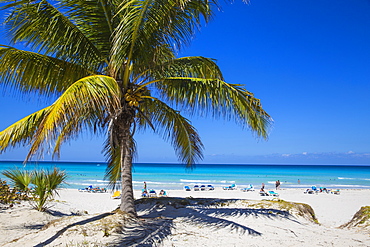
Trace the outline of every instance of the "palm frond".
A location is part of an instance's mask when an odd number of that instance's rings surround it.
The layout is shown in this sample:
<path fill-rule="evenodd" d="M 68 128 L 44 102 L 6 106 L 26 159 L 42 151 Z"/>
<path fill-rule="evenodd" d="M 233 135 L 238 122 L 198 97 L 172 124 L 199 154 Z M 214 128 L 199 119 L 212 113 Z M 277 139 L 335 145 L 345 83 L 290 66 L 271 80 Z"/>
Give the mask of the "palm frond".
<path fill-rule="evenodd" d="M 115 5 L 109 0 L 97 0 L 93 1 L 77 0 L 61 0 L 61 9 L 65 10 L 65 14 L 68 19 L 75 24 L 84 35 L 86 37 L 90 40 L 105 58 L 109 56 L 110 51 L 111 47 L 111 37 L 114 29 L 117 24 L 113 17 L 116 11 Z"/>
<path fill-rule="evenodd" d="M 117 109 L 119 108 L 120 91 L 116 82 L 113 78 L 104 76 L 91 76 L 82 79 L 76 82 L 67 89 L 52 105 L 17 122 L 0 133 L 1 152 L 9 146 L 13 146 L 19 143 L 25 143 L 30 142 L 31 146 L 27 159 L 39 151 L 40 155 L 44 150 L 44 146 L 49 147 L 47 144 L 55 144 L 54 153 L 58 155 L 62 143 L 78 135 L 83 128 L 93 130 L 97 127 L 103 127 L 105 123 L 105 119 Z"/>
<path fill-rule="evenodd" d="M 189 167 L 193 165 L 198 161 L 202 159 L 202 155 L 203 145 L 195 128 L 191 125 L 190 121 L 182 116 L 179 111 L 173 109 L 163 102 L 153 97 L 143 96 L 144 101 L 141 105 L 140 109 L 146 118 L 142 117 L 138 114 L 138 123 L 141 128 L 149 127 L 152 125 L 155 127 L 156 133 L 162 136 L 165 140 L 169 140 L 174 148 L 179 159 Z M 150 122 L 147 122 L 149 118 Z"/>
<path fill-rule="evenodd" d="M 0 132 L 0 153 L 4 152 L 9 148 L 24 145 L 28 145 L 31 141 L 38 127 L 41 123 L 45 117 L 45 116 L 49 110 L 49 106 L 28 116 L 18 121 L 10 126 L 4 130 Z"/>
<path fill-rule="evenodd" d="M 202 16 L 207 22 L 212 14 L 211 7 L 216 1 L 205 1 L 201 0 L 197 1 L 171 0 L 146 0 L 142 1 L 138 0 L 123 1 L 118 12 L 124 16 L 117 27 L 114 34 L 112 52 L 112 64 L 116 72 L 122 65 L 126 65 L 136 64 L 133 70 L 138 69 L 143 65 L 147 67 L 159 62 L 157 54 L 167 54 L 167 60 L 177 51 L 184 46 L 188 44 L 195 31 L 200 25 Z M 168 53 L 170 47 L 171 53 Z"/>
<path fill-rule="evenodd" d="M 199 56 L 194 56 L 192 57 L 185 57 L 169 60 L 148 69 L 147 73 L 153 77 L 155 81 L 156 79 L 161 80 L 162 78 L 173 77 L 184 77 L 208 79 L 213 79 L 224 80 L 222 73 L 220 69 L 217 65 L 214 59 L 207 58 Z"/>
<path fill-rule="evenodd" d="M 215 79 L 208 79 L 188 77 L 169 77 L 156 84 L 160 91 L 162 96 L 166 99 L 173 102 L 182 109 L 188 110 L 190 114 L 195 114 L 199 113 L 204 115 L 210 113 L 216 118 L 223 117 L 227 119 L 233 119 L 239 124 L 243 126 L 248 126 L 259 136 L 267 139 L 268 133 L 268 127 L 272 121 L 271 117 L 263 109 L 259 99 L 255 98 L 253 94 L 245 89 L 241 84 L 229 84 L 221 80 Z"/>
<path fill-rule="evenodd" d="M 28 192 L 30 188 L 29 187 L 30 184 L 32 179 L 33 173 L 29 171 L 25 170 L 21 170 L 17 168 L 16 169 L 8 170 L 2 172 L 3 175 L 10 179 L 13 186 L 23 191 Z"/>
<path fill-rule="evenodd" d="M 33 52 L 20 50 L 12 47 L 0 45 L 0 82 L 24 92 L 32 92 L 36 91 L 46 95 L 63 92 L 65 90 L 73 83 L 79 79 L 95 73 L 96 72 L 89 71 L 78 65 L 70 63 L 48 56 L 38 54 Z"/>
<path fill-rule="evenodd" d="M 33 2 L 21 3 L 14 6 L 11 13 L 6 19 L 5 23 L 9 33 L 11 34 L 13 43 L 22 42 L 27 42 L 35 50 L 51 56 L 86 67 L 93 71 L 98 69 L 104 59 L 101 53 L 87 37 L 66 17 L 56 8 L 51 4 L 44 0 Z"/>

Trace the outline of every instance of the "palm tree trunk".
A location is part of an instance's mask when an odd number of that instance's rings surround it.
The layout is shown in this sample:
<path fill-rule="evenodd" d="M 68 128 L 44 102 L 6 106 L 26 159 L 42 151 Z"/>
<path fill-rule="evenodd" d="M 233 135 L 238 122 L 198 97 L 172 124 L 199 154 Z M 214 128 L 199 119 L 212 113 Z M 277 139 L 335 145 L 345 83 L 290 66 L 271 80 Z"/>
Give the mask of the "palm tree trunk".
<path fill-rule="evenodd" d="M 131 134 L 131 126 L 133 122 L 134 113 L 128 109 L 122 112 L 122 114 L 118 117 L 118 121 L 116 122 L 118 131 L 117 131 L 119 143 L 120 153 L 121 182 L 122 183 L 121 200 L 120 210 L 134 217 L 137 217 L 134 201 L 133 189 L 132 180 L 132 168 L 133 146 L 133 142 Z"/>
<path fill-rule="evenodd" d="M 130 149 L 131 142 L 129 137 L 125 141 L 125 145 L 121 146 L 121 180 L 122 184 L 121 201 L 120 210 L 127 213 L 132 216 L 136 217 L 137 215 L 134 202 L 133 190 L 132 181 L 132 160 L 131 147 Z"/>

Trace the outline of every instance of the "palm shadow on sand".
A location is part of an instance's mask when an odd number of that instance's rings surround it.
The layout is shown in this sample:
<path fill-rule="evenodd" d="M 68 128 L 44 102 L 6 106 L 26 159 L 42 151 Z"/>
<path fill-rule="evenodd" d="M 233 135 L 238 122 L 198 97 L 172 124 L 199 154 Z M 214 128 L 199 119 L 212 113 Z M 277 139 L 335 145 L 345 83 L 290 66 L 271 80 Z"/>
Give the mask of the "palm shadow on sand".
<path fill-rule="evenodd" d="M 285 219 L 300 224 L 289 212 L 270 208 L 245 208 L 225 207 L 225 205 L 239 201 L 236 199 L 208 199 L 171 198 L 167 197 L 165 198 L 154 198 L 140 199 L 136 201 L 137 210 L 140 215 L 138 219 L 129 220 L 119 227 L 112 236 L 112 240 L 108 246 L 155 246 L 163 240 L 171 235 L 175 225 L 174 220 L 181 218 L 185 223 L 209 227 L 216 231 L 227 227 L 232 231 L 236 231 L 241 234 L 248 234 L 254 236 L 261 236 L 262 233 L 247 226 L 249 220 L 239 220 L 240 223 L 234 221 L 235 217 L 246 217 L 251 216 L 256 218 Z M 98 221 L 115 213 L 105 213 L 83 220 L 77 221 L 62 228 L 46 240 L 35 246 L 38 247 L 45 246 L 52 243 L 59 237 L 72 227 L 84 225 Z"/>
<path fill-rule="evenodd" d="M 238 200 L 218 199 L 203 199 L 165 198 L 151 199 L 138 200 L 138 212 L 141 213 L 141 222 L 123 228 L 121 233 L 112 246 L 152 246 L 157 244 L 167 237 L 171 235 L 172 230 L 175 226 L 173 221 L 177 218 L 181 218 L 189 224 L 195 224 L 199 226 L 203 226 L 210 227 L 214 230 L 222 229 L 228 227 L 231 231 L 235 230 L 241 234 L 248 234 L 254 236 L 261 236 L 262 233 L 247 226 L 249 222 L 246 220 L 241 223 L 234 222 L 232 217 L 243 217 L 252 216 L 258 218 L 260 217 L 272 219 L 285 219 L 300 224 L 290 213 L 286 211 L 268 208 L 264 209 L 242 208 L 230 208 L 220 207 L 218 208 L 213 205 L 218 204 L 233 202 Z"/>
<path fill-rule="evenodd" d="M 36 245 L 33 247 L 41 247 L 46 246 L 49 244 L 50 244 L 65 232 L 69 229 L 75 226 L 82 225 L 102 219 L 108 216 L 114 214 L 112 213 L 104 213 L 90 218 L 73 223 L 68 225 L 64 227 L 60 230 L 56 232 L 53 236 L 44 241 L 43 242 Z"/>

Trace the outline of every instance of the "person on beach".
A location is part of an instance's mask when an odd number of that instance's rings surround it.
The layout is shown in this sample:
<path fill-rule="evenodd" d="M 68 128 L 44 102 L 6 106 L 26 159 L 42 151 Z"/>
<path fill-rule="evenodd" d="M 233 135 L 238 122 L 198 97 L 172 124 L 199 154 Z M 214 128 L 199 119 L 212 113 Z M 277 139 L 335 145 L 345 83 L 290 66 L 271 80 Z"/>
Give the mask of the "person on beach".
<path fill-rule="evenodd" d="M 260 193 L 261 196 L 264 196 L 269 195 L 265 192 L 264 187 L 265 189 L 265 184 L 263 183 L 262 182 L 262 186 L 259 193 Z"/>
<path fill-rule="evenodd" d="M 144 184 L 144 191 L 147 191 L 147 185 L 145 181 Z"/>
<path fill-rule="evenodd" d="M 276 185 L 276 189 L 277 191 L 280 187 L 280 181 L 278 179 L 275 184 Z"/>

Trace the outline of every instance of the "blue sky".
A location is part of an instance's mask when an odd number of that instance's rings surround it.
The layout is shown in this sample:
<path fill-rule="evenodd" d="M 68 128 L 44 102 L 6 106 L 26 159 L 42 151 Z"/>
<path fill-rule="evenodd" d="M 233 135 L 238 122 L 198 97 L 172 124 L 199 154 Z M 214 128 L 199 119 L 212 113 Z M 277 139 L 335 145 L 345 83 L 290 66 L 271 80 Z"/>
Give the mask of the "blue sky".
<path fill-rule="evenodd" d="M 264 108 L 273 118 L 274 122 L 268 141 L 256 138 L 249 130 L 227 121 L 193 117 L 190 119 L 199 132 L 205 146 L 203 163 L 290 163 L 313 164 L 370 164 L 370 11 L 370 1 L 320 0 L 252 0 L 249 6 L 238 1 L 231 4 L 221 4 L 223 10 L 215 13 L 215 18 L 198 32 L 190 47 L 183 50 L 179 56 L 203 56 L 217 59 L 218 64 L 223 72 L 227 82 L 245 84 L 247 89 L 260 98 Z M 177 159 L 171 146 L 158 137 L 149 132 L 137 134 L 138 154 L 137 162 L 167 162 L 176 163 Z M 0 99 L 1 118 L 0 125 L 1 130 L 23 117 L 45 106 L 44 102 L 26 98 L 6 92 Z M 101 153 L 103 138 L 86 135 L 64 146 L 60 160 L 69 161 L 100 161 L 105 160 Z M 26 153 L 24 148 L 19 148 L 0 155 L 0 160 L 23 160 Z M 5 44 L 4 40 L 0 38 L 0 43 Z"/>

